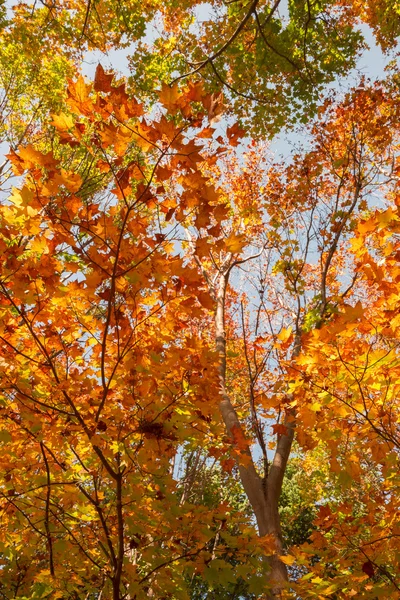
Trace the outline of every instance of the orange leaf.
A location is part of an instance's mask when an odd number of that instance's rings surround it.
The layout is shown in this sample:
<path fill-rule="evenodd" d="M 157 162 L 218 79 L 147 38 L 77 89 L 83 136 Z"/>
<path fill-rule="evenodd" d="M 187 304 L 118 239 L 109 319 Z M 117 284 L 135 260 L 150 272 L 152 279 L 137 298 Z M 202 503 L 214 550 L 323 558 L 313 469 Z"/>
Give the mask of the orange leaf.
<path fill-rule="evenodd" d="M 205 292 L 200 292 L 196 295 L 201 305 L 205 308 L 210 310 L 214 310 L 215 306 L 215 302 L 214 301 L 211 297 L 209 293 Z"/>
<path fill-rule="evenodd" d="M 227 238 L 225 240 L 225 244 L 227 251 L 233 253 L 233 254 L 238 253 L 241 251 L 246 244 L 247 243 L 246 236 L 242 234 L 238 235 L 232 234 Z"/>
<path fill-rule="evenodd" d="M 296 559 L 294 556 L 290 555 L 282 555 L 278 557 L 283 563 L 289 566 L 293 565 Z"/>
<path fill-rule="evenodd" d="M 178 86 L 176 83 L 171 86 L 164 83 L 163 82 L 161 91 L 159 95 L 159 98 L 161 102 L 168 110 L 170 114 L 174 114 L 175 110 L 178 108 L 179 104 L 180 94 Z"/>
<path fill-rule="evenodd" d="M 277 423 L 272 425 L 272 429 L 274 434 L 283 435 L 287 435 L 288 431 L 288 429 L 285 425 L 280 423 Z"/>
<path fill-rule="evenodd" d="M 94 88 L 96 91 L 109 92 L 111 91 L 111 85 L 113 78 L 113 73 L 106 73 L 103 68 L 101 64 L 98 64 L 96 69 L 94 83 Z"/>

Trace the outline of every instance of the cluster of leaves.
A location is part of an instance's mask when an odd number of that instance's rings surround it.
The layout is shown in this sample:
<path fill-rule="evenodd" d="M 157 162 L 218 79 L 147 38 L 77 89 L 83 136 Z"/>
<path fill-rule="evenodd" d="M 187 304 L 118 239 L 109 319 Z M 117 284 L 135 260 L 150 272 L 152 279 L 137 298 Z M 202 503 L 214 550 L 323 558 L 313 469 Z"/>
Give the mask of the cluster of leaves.
<path fill-rule="evenodd" d="M 172 97 L 167 90 L 161 97 L 178 123 L 161 114 L 151 122 L 140 117 L 143 108 L 99 67 L 93 87 L 81 78 L 69 85 L 67 104 L 71 113 L 54 115 L 53 151 L 42 153 L 29 144 L 9 156 L 18 177 L 26 173 L 24 185 L 1 206 L 1 440 L 3 463 L 1 547 L 3 588 L 19 595 L 68 594 L 105 590 L 104 594 L 119 594 L 120 588 L 144 598 L 155 573 L 164 567 L 164 575 L 152 589 L 180 590 L 181 560 L 203 564 L 220 505 L 206 511 L 180 503 L 170 471 L 171 461 L 180 444 L 191 439 L 202 445 L 214 429 L 202 430 L 201 422 L 216 422 L 213 374 L 214 354 L 187 325 L 188 317 L 204 314 L 192 291 L 201 287 L 201 276 L 172 251 L 170 221 L 173 212 L 178 222 L 185 218 L 186 210 L 206 227 L 214 208 L 218 210 L 217 195 L 198 169 L 200 144 L 183 136 L 187 128 L 201 125 L 209 109 L 191 108 L 191 103 L 209 106 L 211 101 L 198 85 Z M 168 180 L 179 170 L 180 201 L 167 193 Z M 136 554 L 126 565 L 126 552 Z M 205 367 L 210 375 L 201 377 Z"/>
<path fill-rule="evenodd" d="M 11 148 L 1 169 L 2 185 L 13 176 L 16 187 L 0 198 L 0 593 L 6 598 L 169 598 L 176 600 L 214 598 L 387 598 L 399 593 L 398 459 L 400 446 L 399 367 L 399 107 L 398 76 L 376 85 L 363 80 L 342 99 L 321 101 L 326 85 L 351 69 L 365 42 L 357 25 L 367 22 L 384 52 L 396 51 L 400 20 L 398 2 L 290 1 L 286 14 L 278 2 L 120 1 L 56 0 L 49 5 L 17 2 L 0 16 L 1 135 Z M 274 164 L 261 140 L 245 141 L 244 135 L 267 136 L 317 115 L 306 131 L 313 141 L 311 150 L 293 156 L 290 164 Z M 131 76 L 119 80 L 99 66 L 92 84 L 78 73 L 87 52 L 106 53 L 131 44 Z M 224 111 L 240 118 L 243 125 L 220 123 Z M 297 439 L 296 458 L 286 467 L 295 430 Z M 184 474 L 177 473 L 177 459 L 184 461 Z M 287 585 L 285 564 L 293 581 Z"/>

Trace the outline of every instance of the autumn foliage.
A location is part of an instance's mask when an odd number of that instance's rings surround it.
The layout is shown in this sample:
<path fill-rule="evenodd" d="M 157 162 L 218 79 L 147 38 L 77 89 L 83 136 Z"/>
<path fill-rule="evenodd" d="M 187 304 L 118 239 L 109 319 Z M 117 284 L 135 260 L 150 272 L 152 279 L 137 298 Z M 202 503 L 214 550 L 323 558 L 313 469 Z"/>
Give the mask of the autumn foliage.
<path fill-rule="evenodd" d="M 398 7 L 391 3 L 291 2 L 286 17 L 279 2 L 181 2 L 57 2 L 50 5 L 17 4 L 2 16 L 0 71 L 3 84 L 1 129 L 7 149 L 1 171 L 0 236 L 0 597 L 111 600 L 172 599 L 395 598 L 400 589 L 399 572 L 400 329 L 399 96 L 397 71 L 389 68 L 383 80 L 372 82 L 362 77 L 342 95 L 323 94 L 326 85 L 353 68 L 364 43 L 358 23 L 368 24 L 384 52 L 397 52 Z M 312 143 L 286 160 L 276 160 L 267 143 L 275 133 L 296 123 Z M 109 52 L 131 45 L 129 76 L 104 67 Z M 80 71 L 90 51 L 99 59 L 92 81 Z"/>

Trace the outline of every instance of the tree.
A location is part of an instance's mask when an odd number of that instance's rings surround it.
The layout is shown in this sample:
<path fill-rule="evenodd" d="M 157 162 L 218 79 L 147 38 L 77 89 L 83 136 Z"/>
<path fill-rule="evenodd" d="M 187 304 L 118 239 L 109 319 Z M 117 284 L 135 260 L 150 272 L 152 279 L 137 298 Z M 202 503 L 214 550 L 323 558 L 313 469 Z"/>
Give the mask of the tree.
<path fill-rule="evenodd" d="M 235 2 L 188 0 L 177 3 L 170 0 L 147 0 L 145 5 L 136 0 L 95 2 L 79 0 L 56 0 L 50 3 L 27 3 L 17 0 L 10 9 L 11 17 L 4 14 L 0 24 L 2 28 L 2 47 L 0 53 L 0 77 L 5 91 L 1 107 L 8 141 L 15 144 L 28 126 L 31 136 L 38 120 L 45 126 L 46 115 L 57 106 L 65 80 L 92 54 L 105 62 L 110 51 L 131 48 L 129 87 L 146 102 L 157 97 L 158 83 L 188 80 L 204 80 L 211 92 L 223 90 L 229 100 L 229 111 L 239 117 L 255 137 L 271 136 L 291 124 L 306 124 L 316 112 L 328 85 L 352 71 L 366 43 L 360 24 L 371 26 L 377 42 L 385 53 L 395 51 L 399 34 L 398 3 L 389 1 L 347 2 L 331 0 L 320 2 L 305 0 L 290 1 L 286 8 L 281 0 L 269 1 Z"/>
<path fill-rule="evenodd" d="M 268 354 L 271 340 L 281 339 L 284 353 L 277 356 L 290 378 L 298 361 L 310 359 L 301 355 L 308 331 L 321 328 L 343 306 L 347 295 L 358 293 L 355 279 L 344 285 L 340 271 L 345 259 L 346 240 L 353 228 L 360 210 L 366 210 L 368 196 L 375 185 L 384 185 L 381 175 L 393 160 L 391 141 L 394 131 L 393 114 L 384 117 L 386 103 L 382 89 L 361 89 L 340 106 L 327 107 L 314 129 L 315 150 L 295 159 L 294 164 L 283 170 L 273 168 L 269 174 L 269 187 L 264 188 L 265 204 L 259 201 L 256 205 L 269 213 L 261 228 L 264 241 L 255 257 L 265 251 L 269 252 L 262 276 L 261 296 L 265 306 L 258 313 L 255 332 L 258 338 L 267 330 L 269 337 L 259 340 L 254 349 L 251 345 L 251 329 L 243 323 L 244 354 L 241 359 L 247 363 L 249 375 L 249 399 L 253 440 L 260 444 L 260 452 L 264 457 L 264 472 L 258 473 L 246 441 L 247 424 L 241 419 L 234 400 L 235 390 L 228 390 L 226 365 L 227 357 L 225 318 L 229 279 L 233 268 L 247 263 L 252 257 L 239 257 L 248 235 L 254 248 L 254 231 L 251 227 L 251 219 L 244 220 L 240 193 L 235 195 L 233 168 L 229 179 L 231 212 L 237 210 L 225 240 L 225 251 L 214 250 L 209 239 L 210 254 L 204 255 L 202 250 L 207 239 L 197 227 L 197 243 L 191 235 L 193 248 L 201 247 L 201 256 L 195 255 L 216 302 L 215 323 L 216 343 L 220 358 L 220 379 L 224 391 L 220 409 L 227 429 L 240 449 L 239 468 L 242 483 L 255 513 L 260 535 L 274 535 L 278 556 L 283 551 L 278 512 L 278 500 L 296 423 L 300 443 L 306 447 L 312 443 L 309 430 L 315 423 L 320 404 L 314 402 L 311 408 L 304 401 L 304 379 L 299 380 L 298 398 L 293 392 L 298 388 L 285 378 L 282 383 L 276 382 L 274 391 L 281 391 L 278 397 L 265 398 L 265 381 L 261 376 L 267 365 L 269 379 L 273 370 Z M 274 460 L 268 460 L 261 416 L 265 409 L 277 410 L 284 415 L 283 421 L 273 426 L 278 439 Z M 278 335 L 274 330 L 274 313 L 292 321 L 293 333 L 287 328 Z M 282 562 L 276 558 L 272 565 L 272 580 L 284 581 L 287 576 Z M 284 287 L 277 298 L 272 299 L 277 287 L 271 284 L 271 274 L 280 275 Z M 250 170 L 252 185 L 256 177 L 258 157 L 254 155 Z M 309 256 L 316 253 L 319 258 L 316 265 L 311 265 Z M 242 193 L 244 186 L 242 167 L 238 187 Z M 245 192 L 248 210 L 250 194 Z M 264 324 L 265 313 L 271 318 Z"/>
<path fill-rule="evenodd" d="M 143 35 L 145 22 L 132 19 L 140 7 L 128 4 L 129 20 L 121 4 L 59 4 L 38 9 L 19 4 L 13 20 L 4 25 L 4 37 L 20 32 L 11 63 L 32 48 L 34 31 L 41 32 L 42 50 L 51 47 L 63 66 L 57 74 L 42 60 L 37 71 L 49 84 L 11 67 L 4 116 L 11 143 L 10 160 L 18 186 L 1 205 L 1 441 L 4 459 L 0 484 L 3 518 L 0 530 L 3 597 L 39 597 L 188 598 L 188 581 L 236 586 L 245 574 L 248 594 L 271 599 L 291 594 L 286 566 L 296 563 L 302 578 L 290 587 L 303 597 L 360 594 L 367 599 L 397 592 L 396 464 L 398 449 L 397 362 L 397 279 L 398 93 L 395 75 L 382 84 L 362 83 L 342 99 L 317 104 L 316 95 L 337 71 L 350 68 L 362 37 L 350 26 L 358 16 L 372 24 L 384 48 L 395 45 L 396 26 L 385 22 L 390 7 L 290 4 L 289 25 L 277 19 L 278 4 L 268 7 L 258 2 L 230 7 L 222 46 L 213 36 L 222 32 L 217 17 L 206 24 L 214 51 L 204 41 L 205 55 L 186 75 L 181 57 L 197 60 L 192 31 L 184 26 L 193 4 L 183 5 L 179 12 L 170 4 L 148 6 L 149 17 L 162 13 L 167 37 L 176 30 L 186 47 L 169 53 L 164 70 L 159 61 L 167 47 L 164 39 L 154 42 L 161 54 L 136 47 L 146 67 L 146 81 L 138 71 L 134 84 L 144 101 L 136 100 L 129 87 L 99 66 L 93 86 L 77 76 L 64 93 L 52 94 L 52 81 L 62 91 L 67 72 L 74 70 L 86 49 L 114 47 Z M 313 481 L 325 480 L 318 502 L 319 514 L 309 546 L 285 548 L 278 505 L 295 432 L 307 467 L 319 465 Z M 250 517 L 235 509 L 234 494 L 213 504 L 202 495 L 193 503 L 176 482 L 173 464 L 185 445 L 193 451 L 197 446 L 219 461 L 227 476 L 236 468 L 259 530 L 256 538 Z M 295 156 L 290 164 L 271 164 L 261 141 L 238 146 L 246 133 L 238 124 L 216 125 L 226 107 L 260 130 L 264 93 L 269 103 L 278 91 L 277 110 L 262 126 L 269 135 L 307 111 L 319 113 L 308 129 L 313 149 Z M 282 47 L 287 53 L 250 86 L 262 95 L 240 108 L 229 102 L 237 94 L 245 50 L 250 64 L 264 61 Z M 284 68 L 301 47 L 301 67 Z M 154 73 L 176 82 L 153 86 Z M 224 101 L 218 83 L 231 91 Z M 309 54 L 315 58 L 311 75 L 307 63 Z M 230 75 L 221 82 L 221 69 Z"/>
<path fill-rule="evenodd" d="M 179 595 L 179 560 L 200 559 L 208 549 L 212 520 L 219 517 L 220 507 L 191 519 L 188 504 L 180 506 L 171 471 L 171 461 L 178 446 L 189 439 L 200 441 L 206 434 L 196 422 L 212 420 L 215 402 L 204 403 L 212 382 L 212 353 L 193 332 L 187 320 L 203 313 L 190 290 L 200 281 L 197 272 L 174 253 L 168 234 L 164 234 L 161 221 L 168 225 L 175 208 L 184 208 L 162 188 L 166 181 L 179 173 L 183 198 L 205 180 L 198 171 L 200 144 L 184 138 L 185 129 L 203 121 L 204 109 L 191 108 L 191 100 L 207 105 L 210 101 L 197 86 L 172 99 L 166 89 L 164 100 L 180 123 L 161 117 L 151 124 L 139 119 L 143 107 L 126 95 L 123 84 L 113 88 L 110 77 L 99 67 L 94 89 L 80 78 L 68 88 L 70 114 L 54 115 L 53 151 L 43 154 L 29 145 L 10 156 L 17 176 L 27 172 L 25 182 L 2 208 L 2 380 L 2 445 L 3 449 L 2 520 L 3 591 L 5 595 L 77 595 L 95 592 L 119 599 L 125 594 L 140 597 L 170 590 Z M 207 206 L 199 202 L 198 213 L 206 224 L 210 217 Z M 202 378 L 201 371 L 211 364 L 210 377 Z M 166 571 L 156 584 L 159 570 Z M 189 211 L 196 210 L 193 198 Z"/>

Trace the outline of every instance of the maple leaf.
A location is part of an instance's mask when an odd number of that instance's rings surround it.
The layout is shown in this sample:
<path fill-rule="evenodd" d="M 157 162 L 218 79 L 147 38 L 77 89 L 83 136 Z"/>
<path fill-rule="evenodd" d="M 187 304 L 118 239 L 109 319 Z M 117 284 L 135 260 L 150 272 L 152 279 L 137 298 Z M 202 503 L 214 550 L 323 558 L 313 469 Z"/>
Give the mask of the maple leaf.
<path fill-rule="evenodd" d="M 215 306 L 215 302 L 214 301 L 208 293 L 204 292 L 200 292 L 196 295 L 201 305 L 205 308 L 209 310 L 214 310 Z"/>
<path fill-rule="evenodd" d="M 73 129 L 74 125 L 74 120 L 72 116 L 65 113 L 62 113 L 58 115 L 53 115 L 53 120 L 51 124 L 55 126 L 58 131 L 64 135 L 60 136 L 60 139 L 69 139 L 68 133 Z"/>
<path fill-rule="evenodd" d="M 99 63 L 96 68 L 95 76 L 94 81 L 94 90 L 107 93 L 111 91 L 112 87 L 112 83 L 114 75 L 111 73 L 107 74 L 101 64 Z"/>
<path fill-rule="evenodd" d="M 285 555 L 279 557 L 281 561 L 285 564 L 289 566 L 291 566 L 295 563 L 296 559 L 294 556 L 290 555 Z"/>
<path fill-rule="evenodd" d="M 286 329 L 282 329 L 279 333 L 277 337 L 280 341 L 285 343 L 286 342 L 291 338 L 292 332 L 292 328 L 290 327 Z"/>
<path fill-rule="evenodd" d="M 160 165 L 158 165 L 156 170 L 156 174 L 158 179 L 163 182 L 167 180 L 172 176 L 173 172 L 169 169 Z"/>
<path fill-rule="evenodd" d="M 346 323 L 355 321 L 359 319 L 363 316 L 364 312 L 362 305 L 359 301 L 354 307 L 347 305 L 343 308 L 346 308 L 342 314 L 342 318 Z"/>
<path fill-rule="evenodd" d="M 236 146 L 240 143 L 237 141 L 245 135 L 245 130 L 239 127 L 240 126 L 236 123 L 230 127 L 227 128 L 227 135 L 229 142 L 231 146 Z"/>
<path fill-rule="evenodd" d="M 70 108 L 77 114 L 90 115 L 93 109 L 93 104 L 90 98 L 90 92 L 92 88 L 90 84 L 86 83 L 82 75 L 80 75 L 76 81 L 70 81 L 68 87 L 68 103 Z"/>
<path fill-rule="evenodd" d="M 24 147 L 22 146 L 18 148 L 18 164 L 22 166 L 25 169 L 31 169 L 35 167 L 43 167 L 49 169 L 56 166 L 58 162 L 54 157 L 53 153 L 50 151 L 45 154 L 36 149 L 32 144 L 28 144 L 28 145 Z M 17 161 L 16 156 L 14 153 L 11 156 L 13 161 Z"/>
<path fill-rule="evenodd" d="M 362 566 L 362 571 L 368 575 L 368 577 L 373 578 L 375 574 L 375 571 L 374 566 L 372 562 L 368 560 L 369 561 L 364 562 Z"/>
<path fill-rule="evenodd" d="M 159 97 L 162 104 L 168 109 L 169 113 L 173 114 L 180 105 L 181 95 L 179 88 L 177 83 L 170 85 L 163 83 Z"/>
<path fill-rule="evenodd" d="M 196 81 L 198 82 L 189 81 L 188 90 L 186 93 L 186 96 L 187 100 L 194 102 L 198 102 L 202 99 L 205 94 L 204 89 L 204 85 L 203 81 Z"/>
<path fill-rule="evenodd" d="M 208 120 L 210 124 L 213 124 L 219 122 L 225 109 L 223 93 L 215 94 L 217 93 L 206 96 L 202 100 L 203 105 L 208 112 Z"/>
<path fill-rule="evenodd" d="M 288 429 L 285 425 L 280 423 L 277 423 L 272 425 L 272 429 L 274 434 L 281 435 L 287 435 L 288 433 Z"/>
<path fill-rule="evenodd" d="M 240 426 L 239 426 L 235 424 L 231 429 L 231 433 L 235 447 L 241 452 L 247 452 L 249 447 L 249 443 L 244 434 Z"/>
<path fill-rule="evenodd" d="M 39 211 L 32 207 L 34 196 L 34 192 L 26 186 L 23 186 L 23 188 L 19 190 L 13 187 L 12 194 L 9 199 L 14 205 L 18 207 L 22 207 L 26 209 L 26 213 L 31 216 L 35 216 Z"/>
<path fill-rule="evenodd" d="M 224 242 L 228 252 L 237 253 L 241 252 L 241 251 L 247 242 L 246 236 L 243 234 L 232 234 L 227 238 L 226 238 Z"/>

